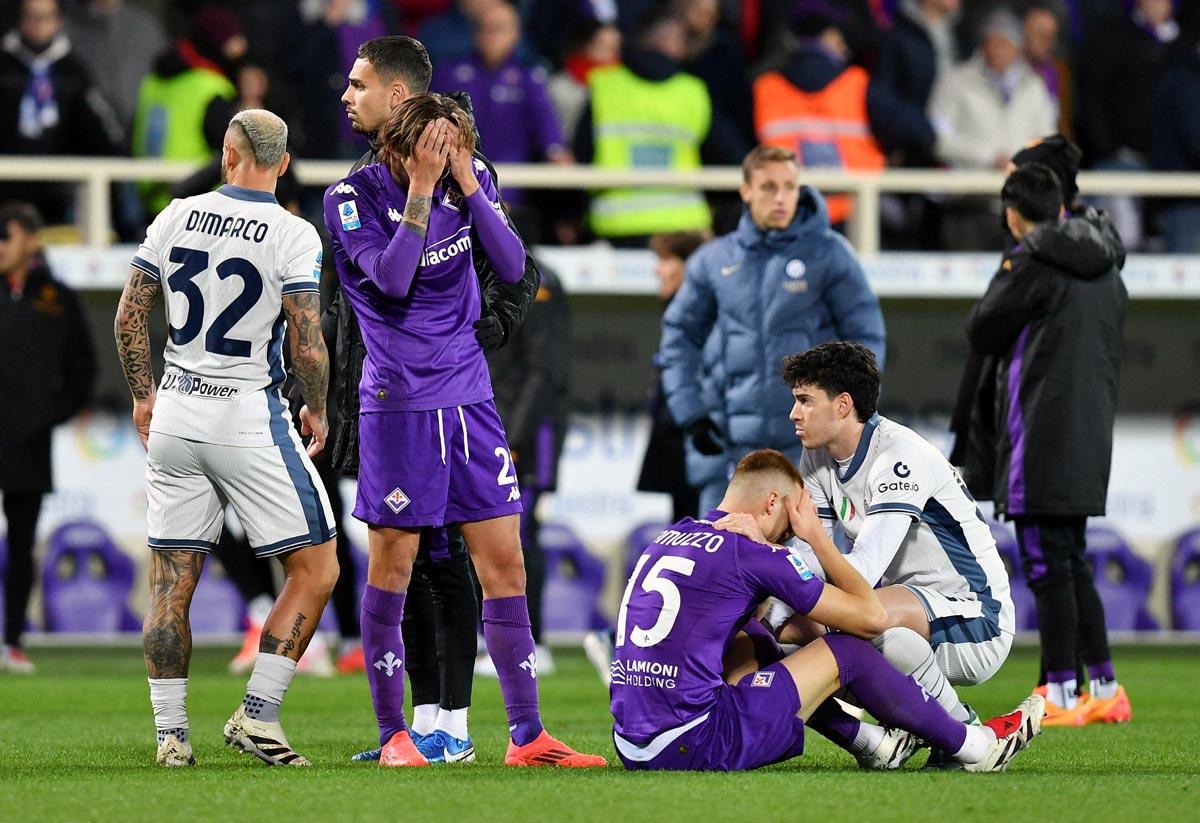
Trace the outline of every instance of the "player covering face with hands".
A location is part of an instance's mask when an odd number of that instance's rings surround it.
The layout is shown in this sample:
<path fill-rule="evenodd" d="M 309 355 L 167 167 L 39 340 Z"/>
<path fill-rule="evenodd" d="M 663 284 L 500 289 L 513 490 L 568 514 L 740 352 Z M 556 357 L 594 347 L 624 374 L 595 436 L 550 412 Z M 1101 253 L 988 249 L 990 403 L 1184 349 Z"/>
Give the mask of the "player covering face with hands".
<path fill-rule="evenodd" d="M 484 636 L 498 672 L 511 735 L 505 762 L 509 765 L 604 766 L 604 758 L 577 753 L 544 732 L 539 713 L 534 649 L 525 597 L 525 577 L 519 537 L 520 496 L 504 431 L 492 400 L 491 378 L 472 324 L 480 317 L 480 291 L 471 253 L 475 236 L 502 281 L 515 284 L 523 275 L 526 253 L 505 217 L 490 172 L 473 155 L 473 132 L 465 114 L 448 97 L 415 94 L 396 106 L 375 138 L 379 162 L 360 169 L 326 191 L 325 217 L 342 286 L 358 317 L 367 353 L 359 390 L 360 469 L 355 515 L 369 525 L 369 566 L 362 608 L 362 628 L 369 684 L 380 733 L 381 766 L 425 766 L 428 762 L 415 747 L 404 720 L 403 643 L 400 624 L 421 529 L 459 523 L 483 589 Z"/>
<path fill-rule="evenodd" d="M 742 770 L 778 762 L 802 754 L 806 724 L 873 764 L 894 768 L 915 750 L 917 737 L 945 749 L 968 771 L 1002 770 L 1039 730 L 1043 700 L 1031 696 L 1013 712 L 973 727 L 953 718 L 910 677 L 900 674 L 868 641 L 886 624 L 887 612 L 861 574 L 839 554 L 824 529 L 798 473 L 783 453 L 760 449 L 741 460 L 720 506 L 698 521 L 687 517 L 666 530 L 642 553 L 626 590 L 618 619 L 611 703 L 616 748 L 627 769 Z M 839 631 L 785 656 L 768 631 L 750 616 L 767 597 L 779 598 L 797 611 Z M 714 527 L 714 520 L 735 512 L 753 520 L 769 541 L 768 546 Z M 841 687 L 847 688 L 884 726 L 859 722 L 837 709 L 828 699 Z M 810 544 L 830 579 L 826 584 L 813 574 L 802 559 L 777 544 L 793 534 Z"/>

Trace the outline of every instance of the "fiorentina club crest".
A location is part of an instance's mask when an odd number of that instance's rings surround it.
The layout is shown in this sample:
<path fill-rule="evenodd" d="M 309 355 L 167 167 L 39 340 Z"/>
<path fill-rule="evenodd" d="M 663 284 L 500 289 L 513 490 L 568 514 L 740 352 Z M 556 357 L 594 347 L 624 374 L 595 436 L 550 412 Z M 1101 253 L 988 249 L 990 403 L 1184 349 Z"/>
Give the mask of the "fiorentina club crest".
<path fill-rule="evenodd" d="M 386 504 L 392 509 L 394 513 L 398 514 L 412 502 L 398 486 L 385 499 Z"/>
<path fill-rule="evenodd" d="M 751 684 L 752 687 L 770 687 L 773 681 L 774 675 L 775 673 L 771 671 L 759 671 L 754 674 Z"/>

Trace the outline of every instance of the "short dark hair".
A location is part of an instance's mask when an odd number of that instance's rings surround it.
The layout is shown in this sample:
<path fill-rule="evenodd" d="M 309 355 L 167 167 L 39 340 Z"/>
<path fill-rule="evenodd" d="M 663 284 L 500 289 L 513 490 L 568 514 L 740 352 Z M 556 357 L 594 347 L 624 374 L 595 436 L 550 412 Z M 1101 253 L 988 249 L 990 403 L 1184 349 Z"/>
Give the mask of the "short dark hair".
<path fill-rule="evenodd" d="M 0 204 L 0 227 L 6 232 L 9 224 L 15 222 L 25 231 L 31 234 L 36 234 L 41 231 L 45 224 L 42 216 L 35 206 L 25 201 L 8 201 Z"/>
<path fill-rule="evenodd" d="M 414 38 L 403 36 L 382 36 L 365 41 L 358 48 L 357 57 L 369 62 L 384 82 L 390 82 L 399 76 L 408 87 L 409 94 L 424 94 L 429 90 L 432 74 L 432 64 L 425 46 Z"/>
<path fill-rule="evenodd" d="M 791 389 L 801 385 L 815 385 L 832 397 L 845 393 L 850 394 L 860 423 L 868 420 L 877 412 L 880 387 L 880 374 L 873 351 L 857 342 L 832 341 L 817 346 L 805 352 L 784 357 L 781 376 Z"/>
<path fill-rule="evenodd" d="M 1036 162 L 1020 166 L 1009 175 L 1002 188 L 1001 199 L 1004 206 L 1015 209 L 1024 219 L 1034 223 L 1041 223 L 1056 219 L 1059 215 L 1063 205 L 1062 189 L 1057 176 L 1049 166 Z"/>
<path fill-rule="evenodd" d="M 804 484 L 802 476 L 796 467 L 788 457 L 781 452 L 773 449 L 759 449 L 746 455 L 737 463 L 731 482 L 747 475 L 758 474 L 774 474 L 787 478 L 803 488 Z"/>
<path fill-rule="evenodd" d="M 649 243 L 651 250 L 661 257 L 675 257 L 686 261 L 700 246 L 710 238 L 710 233 L 699 231 L 677 231 L 657 234 L 651 236 Z"/>

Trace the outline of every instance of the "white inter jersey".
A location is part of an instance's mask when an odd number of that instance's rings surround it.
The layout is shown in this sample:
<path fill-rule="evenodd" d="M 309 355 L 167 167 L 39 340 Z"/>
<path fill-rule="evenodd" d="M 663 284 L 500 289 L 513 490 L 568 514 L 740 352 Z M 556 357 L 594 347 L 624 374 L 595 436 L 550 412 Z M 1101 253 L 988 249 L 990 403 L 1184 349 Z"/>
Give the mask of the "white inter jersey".
<path fill-rule="evenodd" d="M 165 363 L 150 430 L 201 442 L 238 446 L 267 446 L 283 442 L 291 425 L 286 404 L 279 389 L 285 378 L 282 349 L 285 326 L 281 296 L 298 292 L 318 292 L 321 266 L 321 242 L 313 226 L 282 208 L 270 193 L 227 185 L 214 192 L 171 202 L 151 225 L 131 264 L 162 283 L 169 333 L 164 355 Z"/>
<path fill-rule="evenodd" d="M 888 511 L 908 514 L 915 521 L 884 573 L 881 583 L 907 585 L 923 600 L 931 620 L 931 638 L 941 642 L 984 642 L 1000 632 L 1013 633 L 1013 610 L 1008 577 L 989 528 L 955 469 L 934 446 L 906 427 L 875 414 L 865 426 L 860 443 L 849 465 L 842 469 L 824 447 L 805 451 L 799 467 L 820 516 L 829 523 L 839 521 L 849 538 L 856 539 L 870 516 Z M 927 597 L 922 590 L 935 593 Z"/>

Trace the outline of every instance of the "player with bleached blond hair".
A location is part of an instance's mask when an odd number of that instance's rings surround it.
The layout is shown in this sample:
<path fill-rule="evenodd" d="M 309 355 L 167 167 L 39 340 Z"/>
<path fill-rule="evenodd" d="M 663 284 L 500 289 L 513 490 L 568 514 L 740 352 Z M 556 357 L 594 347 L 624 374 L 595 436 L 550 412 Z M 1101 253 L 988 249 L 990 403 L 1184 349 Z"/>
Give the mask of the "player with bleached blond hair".
<path fill-rule="evenodd" d="M 151 601 L 145 620 L 143 641 L 158 740 L 157 763 L 168 767 L 194 765 L 186 706 L 191 643 L 189 607 L 205 558 L 219 540 L 226 504 L 233 506 L 257 557 L 280 557 L 287 580 L 262 630 L 258 654 L 242 704 L 224 727 L 226 742 L 272 765 L 308 765 L 308 760 L 291 749 L 279 721 L 279 708 L 338 576 L 331 507 L 310 457 L 325 446 L 328 356 L 320 328 L 319 283 L 322 247 L 314 226 L 282 209 L 274 197 L 276 182 L 289 163 L 286 123 L 266 110 L 244 110 L 233 117 L 225 134 L 221 163 L 224 185 L 214 192 L 171 202 L 153 222 L 133 260 L 114 324 L 117 346 L 134 403 L 133 420 L 147 453 L 148 542 L 151 549 Z M 148 332 L 149 312 L 162 295 L 169 326 L 164 375 L 155 385 Z M 312 435 L 307 451 L 292 426 L 288 404 L 281 391 L 285 376 L 282 353 L 285 335 L 291 352 L 292 370 L 306 403 L 299 413 L 304 435 Z"/>

